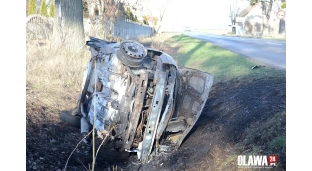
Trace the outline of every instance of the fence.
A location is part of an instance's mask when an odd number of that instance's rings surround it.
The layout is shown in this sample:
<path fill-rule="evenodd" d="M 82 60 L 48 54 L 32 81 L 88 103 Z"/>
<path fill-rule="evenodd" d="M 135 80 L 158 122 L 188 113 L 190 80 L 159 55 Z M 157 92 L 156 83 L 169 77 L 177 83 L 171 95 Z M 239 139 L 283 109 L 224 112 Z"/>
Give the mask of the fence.
<path fill-rule="evenodd" d="M 51 37 L 53 29 L 53 20 L 52 18 L 48 18 L 37 14 L 35 14 L 26 17 L 26 37 L 29 39 L 48 39 Z"/>
<path fill-rule="evenodd" d="M 140 25 L 140 24 L 127 21 L 119 19 L 114 22 L 113 29 L 113 35 L 116 36 L 120 37 L 124 39 L 128 39 L 142 37 L 148 37 L 153 35 L 154 33 L 153 27 L 152 29 L 151 27 L 144 25 Z"/>
<path fill-rule="evenodd" d="M 112 31 L 111 35 L 120 37 L 123 39 L 129 39 L 141 37 L 147 37 L 151 36 L 155 33 L 154 32 L 153 28 L 146 25 L 135 23 L 130 21 L 122 20 L 124 19 L 119 19 L 115 21 L 114 21 L 112 27 L 111 25 Z M 26 17 L 26 27 L 27 37 L 33 39 L 49 39 L 51 36 L 53 29 L 53 18 L 47 18 L 37 14 L 33 15 L 31 15 Z M 90 30 L 90 24 L 89 19 L 84 18 L 84 28 L 86 36 L 89 36 Z M 99 22 L 98 20 L 96 25 L 95 32 L 100 33 L 104 31 L 104 28 L 100 26 Z M 110 26 L 108 23 L 106 26 L 106 30 L 109 30 Z M 109 23 L 111 22 L 106 22 Z"/>
<path fill-rule="evenodd" d="M 151 36 L 155 33 L 154 32 L 153 28 L 146 25 L 141 24 L 130 21 L 127 21 L 123 19 L 121 19 L 115 20 L 110 26 L 110 21 L 105 22 L 107 23 L 105 28 L 101 26 L 99 19 L 96 20 L 94 25 L 93 28 L 93 33 L 91 33 L 91 28 L 90 21 L 88 18 L 84 18 L 84 27 L 86 36 L 91 35 L 101 35 L 105 29 L 107 32 L 109 31 L 107 30 L 111 30 L 111 35 L 113 36 L 117 36 L 123 39 L 129 39 L 141 37 L 147 37 Z"/>

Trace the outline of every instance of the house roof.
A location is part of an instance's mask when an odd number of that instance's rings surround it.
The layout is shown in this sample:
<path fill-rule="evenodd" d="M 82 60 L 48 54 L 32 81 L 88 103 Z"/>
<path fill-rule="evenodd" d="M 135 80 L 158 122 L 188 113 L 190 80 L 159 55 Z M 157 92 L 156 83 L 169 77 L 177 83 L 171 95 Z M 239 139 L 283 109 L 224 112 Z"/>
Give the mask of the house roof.
<path fill-rule="evenodd" d="M 248 5 L 245 9 L 238 14 L 237 17 L 244 17 L 256 6 L 254 5 Z"/>

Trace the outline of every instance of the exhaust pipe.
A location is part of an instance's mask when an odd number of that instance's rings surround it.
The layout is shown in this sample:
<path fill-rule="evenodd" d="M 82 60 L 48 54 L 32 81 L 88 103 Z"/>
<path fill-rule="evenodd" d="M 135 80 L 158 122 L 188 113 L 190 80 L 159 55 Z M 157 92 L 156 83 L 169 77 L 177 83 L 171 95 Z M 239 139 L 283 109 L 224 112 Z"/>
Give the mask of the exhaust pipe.
<path fill-rule="evenodd" d="M 88 122 L 86 117 L 81 117 L 80 121 L 80 125 L 81 133 L 83 134 L 84 133 L 88 133 L 90 130 Z"/>
<path fill-rule="evenodd" d="M 89 132 L 90 129 L 89 126 L 88 122 L 86 117 L 81 117 L 80 122 L 81 135 L 83 138 L 83 142 L 87 144 L 89 143 L 89 136 L 86 137 L 86 136 Z"/>

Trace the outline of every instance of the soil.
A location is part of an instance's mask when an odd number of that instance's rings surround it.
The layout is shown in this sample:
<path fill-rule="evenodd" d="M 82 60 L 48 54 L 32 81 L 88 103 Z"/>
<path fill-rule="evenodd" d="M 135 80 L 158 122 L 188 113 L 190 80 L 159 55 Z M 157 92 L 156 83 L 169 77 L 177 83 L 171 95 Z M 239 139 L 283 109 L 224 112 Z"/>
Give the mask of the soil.
<path fill-rule="evenodd" d="M 264 79 L 246 80 L 241 80 L 235 79 L 225 82 L 221 82 L 213 85 L 206 104 L 202 113 L 198 121 L 179 149 L 170 155 L 159 157 L 155 157 L 147 164 L 143 165 L 136 162 L 136 155 L 131 155 L 128 160 L 121 162 L 111 162 L 105 161 L 98 157 L 95 170 L 101 171 L 108 170 L 116 170 L 116 166 L 120 170 L 180 170 L 239 170 L 236 163 L 238 155 L 246 155 L 252 153 L 256 155 L 265 155 L 276 154 L 278 157 L 278 166 L 270 170 L 286 170 L 286 152 L 277 146 L 272 147 L 272 141 L 276 136 L 286 135 L 285 127 L 286 123 L 285 113 L 286 107 L 286 78 L 262 78 Z M 39 170 L 60 171 L 64 169 L 66 164 L 66 170 L 85 170 L 90 167 L 92 159 L 89 150 L 91 146 L 81 143 L 70 158 L 69 157 L 82 137 L 81 137 L 79 129 L 72 126 L 59 120 L 58 115 L 61 109 L 56 106 L 66 106 L 67 104 L 59 104 L 46 106 L 35 97 L 39 92 L 31 91 L 28 87 L 27 91 L 26 116 L 26 170 Z M 75 103 L 75 99 L 77 92 L 72 92 L 73 96 L 65 97 L 69 106 Z"/>

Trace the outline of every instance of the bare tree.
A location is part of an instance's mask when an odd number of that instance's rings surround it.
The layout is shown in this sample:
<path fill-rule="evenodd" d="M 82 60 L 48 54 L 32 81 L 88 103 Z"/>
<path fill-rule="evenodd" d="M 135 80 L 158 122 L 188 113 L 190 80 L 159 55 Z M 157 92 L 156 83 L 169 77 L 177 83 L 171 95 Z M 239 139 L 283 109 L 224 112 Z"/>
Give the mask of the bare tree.
<path fill-rule="evenodd" d="M 142 14 L 142 16 L 151 15 L 152 15 L 158 19 L 156 20 L 158 21 L 153 21 L 154 24 L 157 22 L 157 24 L 156 26 L 154 25 L 154 28 L 156 32 L 159 32 L 163 18 L 167 8 L 169 0 L 158 0 L 156 4 L 154 3 L 153 2 L 151 6 L 151 0 L 136 0 L 134 4 L 132 5 L 132 9 L 133 9 L 137 12 L 141 12 Z M 150 14 L 147 14 L 148 13 Z"/>
<path fill-rule="evenodd" d="M 91 36 L 95 37 L 96 35 L 96 13 L 94 13 L 98 10 L 97 8 L 97 4 L 98 0 L 86 0 L 87 4 L 88 11 L 89 17 L 89 23 L 90 21 L 89 26 L 89 36 Z"/>
<path fill-rule="evenodd" d="M 89 14 L 90 24 L 90 33 L 88 33 L 92 36 L 97 36 L 104 37 L 104 40 L 107 35 L 111 35 L 112 31 L 112 27 L 114 22 L 118 16 L 122 15 L 124 12 L 124 5 L 126 1 L 127 0 L 87 0 Z M 98 30 L 102 30 L 101 31 L 100 35 L 96 35 L 98 34 L 97 32 Z M 95 28 L 100 25 L 99 29 Z M 107 31 L 107 26 L 109 26 Z"/>
<path fill-rule="evenodd" d="M 166 10 L 168 4 L 168 0 L 164 0 L 166 1 L 159 7 L 159 24 L 157 29 L 156 30 L 157 34 L 158 33 L 160 28 L 161 28 L 161 24 Z"/>
<path fill-rule="evenodd" d="M 111 35 L 113 31 L 113 24 L 116 19 L 120 17 L 124 17 L 125 15 L 125 4 L 128 2 L 125 0 L 105 0 L 106 7 L 105 9 L 107 10 L 103 11 L 106 18 L 106 20 L 104 20 L 109 27 L 107 31 L 107 35 Z"/>
<path fill-rule="evenodd" d="M 67 48 L 70 50 L 75 50 L 79 49 L 83 47 L 85 42 L 84 32 L 83 17 L 83 11 L 82 0 L 78 1 L 66 0 L 55 0 L 55 10 L 53 34 L 53 39 L 54 45 L 61 45 L 65 48 Z"/>
<path fill-rule="evenodd" d="M 266 1 L 262 0 L 264 1 L 261 1 L 262 10 L 263 22 L 263 33 L 261 33 L 265 36 L 269 35 L 270 30 L 269 29 L 269 21 L 272 9 L 273 4 L 273 0 Z"/>
<path fill-rule="evenodd" d="M 240 10 L 240 8 L 238 4 L 238 0 L 234 0 L 230 5 L 230 14 L 229 16 L 231 20 L 231 24 L 234 25 L 236 24 L 236 18 Z"/>

